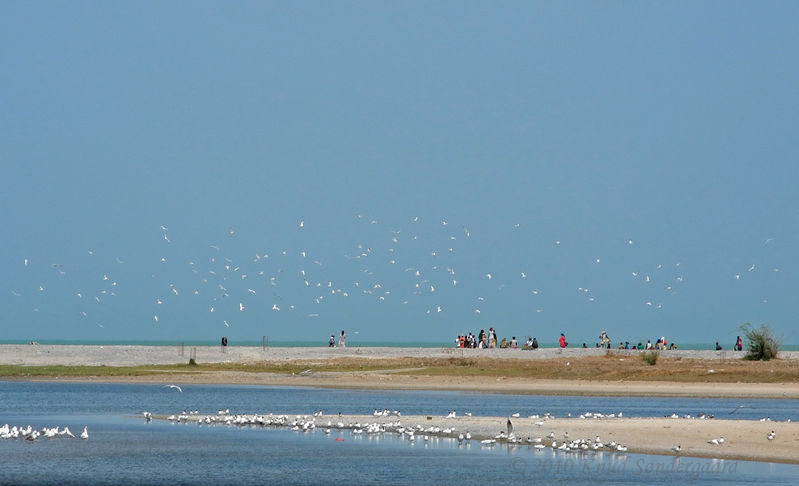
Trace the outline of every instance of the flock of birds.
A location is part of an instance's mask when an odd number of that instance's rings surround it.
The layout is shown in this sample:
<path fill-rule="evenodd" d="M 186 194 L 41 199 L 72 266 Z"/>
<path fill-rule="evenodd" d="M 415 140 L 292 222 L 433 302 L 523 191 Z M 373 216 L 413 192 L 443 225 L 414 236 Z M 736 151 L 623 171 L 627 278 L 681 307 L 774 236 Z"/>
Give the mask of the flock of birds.
<path fill-rule="evenodd" d="M 328 435 L 335 431 L 341 433 L 348 430 L 353 436 L 383 434 L 394 434 L 413 443 L 419 437 L 425 444 L 432 438 L 447 438 L 457 440 L 459 445 L 471 443 L 473 436 L 469 430 L 459 430 L 455 425 L 443 427 L 438 425 L 402 424 L 400 410 L 376 409 L 371 414 L 375 421 L 343 421 L 340 413 L 331 420 L 320 410 L 311 415 L 241 414 L 231 414 L 229 408 L 212 414 L 203 415 L 198 411 L 185 411 L 162 418 L 178 423 L 197 423 L 202 425 L 251 426 L 267 426 L 287 428 L 293 431 L 310 432 L 320 428 Z M 604 442 L 599 435 L 592 438 L 573 437 L 565 430 L 560 438 L 552 431 L 545 435 L 518 437 L 512 420 L 520 417 L 519 412 L 507 416 L 506 428 L 495 435 L 479 434 L 473 439 L 485 447 L 491 447 L 496 444 L 525 445 L 537 449 L 550 448 L 554 451 L 565 452 L 595 451 L 628 452 L 628 446 L 615 441 Z M 579 419 L 604 420 L 624 417 L 622 412 L 606 414 L 588 411 L 578 415 Z M 535 428 L 543 428 L 549 420 L 555 419 L 554 415 L 547 413 L 528 416 Z M 712 415 L 699 413 L 694 416 L 665 415 L 669 418 L 696 419 L 702 420 L 713 419 Z M 706 441 L 713 446 L 722 446 L 726 439 L 721 436 Z M 450 410 L 444 420 L 460 418 L 455 410 Z M 685 451 L 679 444 L 669 450 L 678 455 Z M 772 430 L 765 438 L 769 441 L 775 440 L 776 432 Z M 152 414 L 146 411 L 142 413 L 147 422 L 152 421 Z M 472 413 L 466 411 L 463 416 L 467 418 L 472 417 Z M 766 417 L 760 421 L 769 421 Z"/>
<path fill-rule="evenodd" d="M 103 328 L 116 313 L 103 311 L 103 307 L 127 294 L 139 299 L 141 278 L 145 279 L 149 302 L 127 302 L 116 305 L 137 312 L 149 309 L 151 322 L 157 326 L 184 320 L 188 309 L 204 322 L 225 327 L 268 320 L 271 313 L 293 313 L 294 318 L 347 317 L 354 301 L 405 306 L 411 315 L 434 316 L 455 312 L 459 317 L 471 314 L 477 327 L 507 314 L 511 305 L 521 321 L 541 312 L 559 312 L 564 302 L 593 304 L 607 295 L 600 287 L 615 279 L 637 291 L 621 293 L 641 301 L 630 306 L 642 309 L 661 309 L 682 290 L 691 269 L 672 257 L 659 261 L 632 252 L 626 261 L 599 255 L 574 255 L 567 241 L 536 242 L 522 241 L 518 249 L 485 254 L 494 238 L 509 242 L 519 241 L 512 232 L 521 232 L 520 223 L 512 226 L 505 235 L 476 236 L 468 227 L 442 219 L 430 222 L 415 216 L 405 223 L 390 227 L 377 220 L 358 215 L 351 231 L 352 246 L 336 250 L 313 234 L 303 219 L 283 233 L 291 243 L 272 249 L 239 250 L 239 231 L 229 228 L 223 242 L 192 248 L 178 245 L 166 225 L 160 225 L 160 243 L 153 242 L 153 255 L 145 261 L 136 261 L 141 255 L 122 258 L 90 249 L 82 262 L 43 262 L 44 257 L 28 256 L 22 258 L 21 271 L 29 272 L 25 287 L 11 288 L 12 296 L 22 299 L 37 312 L 45 308 L 50 312 L 64 313 L 64 309 L 46 307 L 49 292 L 71 295 L 78 317 Z M 545 280 L 543 268 L 555 257 L 565 262 L 584 261 L 571 287 Z M 761 268 L 753 261 L 730 277 L 734 281 L 744 280 Z M 616 246 L 605 251 L 621 253 L 638 245 L 632 239 L 620 237 Z M 515 257 L 516 263 L 501 259 L 504 252 Z M 773 245 L 773 238 L 768 238 L 763 246 Z"/>
<path fill-rule="evenodd" d="M 4 424 L 0 429 L 0 439 L 6 439 L 10 440 L 19 439 L 23 439 L 29 441 L 35 441 L 40 438 L 48 439 L 67 438 L 74 438 L 76 437 L 67 426 L 60 428 L 58 426 L 52 427 L 44 427 L 41 429 L 34 429 L 31 425 L 23 426 L 11 426 Z M 86 426 L 79 435 L 80 439 L 88 440 L 89 436 Z"/>
<path fill-rule="evenodd" d="M 196 423 L 201 425 L 252 426 L 267 426 L 288 428 L 293 431 L 310 432 L 320 428 L 327 436 L 334 431 L 341 432 L 348 430 L 353 436 L 381 434 L 394 434 L 413 443 L 418 437 L 426 443 L 432 438 L 449 438 L 457 440 L 458 444 L 468 444 L 474 438 L 468 430 L 459 431 L 455 426 L 442 427 L 437 425 L 407 425 L 402 423 L 400 411 L 386 409 L 373 411 L 372 416 L 376 418 L 391 418 L 388 422 L 382 421 L 346 422 L 339 420 L 325 419 L 323 411 L 315 411 L 312 415 L 258 414 L 233 414 L 227 409 L 218 411 L 214 414 L 201 415 L 197 410 L 169 415 L 166 420 L 178 423 Z M 599 436 L 592 438 L 570 438 L 568 432 L 564 433 L 562 440 L 555 437 L 554 431 L 545 436 L 520 438 L 515 435 L 512 419 L 520 417 L 517 412 L 507 417 L 506 429 L 491 437 L 480 436 L 475 438 L 482 446 L 491 447 L 498 443 L 513 445 L 528 445 L 536 449 L 544 449 L 549 447 L 557 451 L 600 451 L 627 452 L 627 447 L 615 441 L 603 442 Z M 593 419 L 622 417 L 622 414 L 606 414 L 587 412 L 580 417 Z M 554 419 L 553 415 L 547 413 L 528 417 L 545 420 Z M 147 422 L 152 420 L 152 413 L 146 411 L 142 414 Z M 452 411 L 444 418 L 451 419 L 457 418 L 456 412 Z M 544 425 L 544 421 L 534 423 L 539 427 Z M 464 416 L 471 417 L 471 413 L 467 412 Z"/>

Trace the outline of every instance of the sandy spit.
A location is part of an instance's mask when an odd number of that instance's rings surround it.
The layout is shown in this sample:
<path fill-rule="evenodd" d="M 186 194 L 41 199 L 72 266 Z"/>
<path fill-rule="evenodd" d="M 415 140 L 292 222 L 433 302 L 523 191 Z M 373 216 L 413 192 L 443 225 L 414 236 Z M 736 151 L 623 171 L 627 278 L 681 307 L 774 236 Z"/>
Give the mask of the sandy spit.
<path fill-rule="evenodd" d="M 517 447 L 531 447 L 540 439 L 540 443 L 551 448 L 580 439 L 595 443 L 597 436 L 605 446 L 598 450 L 604 453 L 617 453 L 614 446 L 621 445 L 630 453 L 775 462 L 799 464 L 799 423 L 789 422 L 702 419 L 694 418 L 604 418 L 489 417 L 467 416 L 456 413 L 455 419 L 442 416 L 420 416 L 326 415 L 318 417 L 285 413 L 288 417 L 285 427 L 291 427 L 295 421 L 313 421 L 317 429 L 331 428 L 331 438 L 349 438 L 354 429 L 366 430 L 370 424 L 381 424 L 395 434 L 397 426 L 414 431 L 415 440 L 421 442 L 427 436 L 458 438 L 462 434 L 470 433 L 473 445 L 482 446 L 481 440 L 494 439 L 496 443 Z M 507 441 L 507 420 L 512 421 L 515 442 Z M 189 421 L 202 421 L 206 415 L 189 415 L 183 417 Z M 723 443 L 716 445 L 708 441 L 724 437 Z M 572 454 L 596 452 L 590 449 L 586 451 L 571 450 Z M 279 416 L 281 412 L 269 412 L 263 416 Z M 224 421 L 217 415 L 211 415 L 213 419 Z M 773 432 L 775 437 L 771 440 L 766 437 Z M 672 449 L 677 446 L 681 447 L 678 453 Z"/>

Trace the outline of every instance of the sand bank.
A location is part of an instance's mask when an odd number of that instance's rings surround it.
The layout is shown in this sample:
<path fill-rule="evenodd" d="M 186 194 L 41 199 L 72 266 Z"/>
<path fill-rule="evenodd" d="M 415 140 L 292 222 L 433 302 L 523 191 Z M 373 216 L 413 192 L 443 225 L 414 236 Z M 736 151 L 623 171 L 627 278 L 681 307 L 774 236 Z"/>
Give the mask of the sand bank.
<path fill-rule="evenodd" d="M 544 379 L 519 376 L 427 376 L 423 374 L 401 374 L 394 370 L 352 371 L 315 371 L 311 362 L 328 363 L 340 358 L 365 360 L 397 358 L 455 358 L 475 356 L 534 360 L 564 358 L 569 359 L 595 355 L 596 349 L 575 349 L 563 351 L 549 348 L 536 351 L 510 350 L 464 350 L 449 348 L 304 348 L 218 347 L 199 347 L 127 346 L 37 345 L 0 345 L 0 364 L 26 365 L 111 366 L 153 365 L 186 363 L 191 355 L 200 363 L 302 362 L 311 367 L 307 373 L 286 373 L 231 371 L 200 371 L 189 373 L 170 371 L 144 376 L 109 376 L 70 378 L 54 376 L 35 378 L 41 380 L 172 383 L 239 384 L 275 386 L 298 386 L 340 388 L 444 390 L 458 390 L 501 393 L 553 395 L 726 397 L 755 398 L 782 398 L 799 399 L 799 383 L 788 381 L 773 383 L 717 383 L 705 381 L 695 383 L 636 380 Z M 732 361 L 731 357 L 711 351 L 668 351 L 668 356 L 707 360 L 708 368 Z M 799 358 L 794 351 L 783 355 L 790 360 Z M 31 379 L 23 376 L 14 379 Z"/>
<path fill-rule="evenodd" d="M 473 446 L 482 446 L 480 440 L 493 439 L 499 444 L 507 444 L 516 447 L 532 447 L 538 438 L 546 447 L 558 446 L 581 439 L 595 443 L 597 436 L 604 445 L 599 451 L 616 454 L 615 444 L 620 444 L 627 448 L 627 452 L 676 456 L 718 458 L 733 460 L 750 460 L 799 464 L 799 423 L 685 418 L 557 418 L 531 417 L 511 418 L 515 443 L 507 440 L 507 417 L 469 417 L 456 413 L 456 419 L 442 416 L 402 416 L 376 417 L 372 415 L 325 415 L 315 418 L 310 415 L 301 417 L 300 421 L 313 420 L 317 429 L 331 428 L 331 438 L 350 438 L 354 429 L 367 430 L 368 424 L 381 424 L 391 433 L 395 433 L 398 426 L 414 430 L 415 441 L 423 441 L 425 435 L 456 438 L 461 434 L 471 433 Z M 292 427 L 297 415 L 287 412 L 288 419 L 283 427 Z M 203 420 L 205 415 L 187 415 L 189 421 Z M 709 444 L 709 440 L 724 437 L 723 443 L 719 445 Z M 214 419 L 224 424 L 224 419 L 213 414 Z M 772 431 L 776 433 L 772 441 L 766 438 Z M 671 449 L 679 445 L 681 449 L 679 453 Z M 586 453 L 596 452 L 589 448 Z"/>

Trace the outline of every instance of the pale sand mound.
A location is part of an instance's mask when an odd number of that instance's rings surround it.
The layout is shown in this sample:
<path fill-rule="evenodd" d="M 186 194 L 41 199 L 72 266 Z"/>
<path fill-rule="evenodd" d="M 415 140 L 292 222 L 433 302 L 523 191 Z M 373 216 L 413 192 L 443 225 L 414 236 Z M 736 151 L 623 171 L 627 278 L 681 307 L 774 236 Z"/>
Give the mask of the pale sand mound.
<path fill-rule="evenodd" d="M 544 445 L 552 447 L 553 441 L 558 445 L 580 439 L 595 441 L 597 435 L 605 446 L 600 450 L 612 452 L 611 442 L 627 447 L 627 452 L 665 455 L 765 461 L 774 462 L 799 463 L 799 423 L 785 422 L 762 422 L 758 421 L 672 418 L 557 418 L 523 418 L 511 418 L 514 436 L 519 442 L 514 446 L 529 447 L 528 439 L 541 438 Z M 398 420 L 403 427 L 416 429 L 416 440 L 423 440 L 424 435 L 456 437 L 469 431 L 474 442 L 496 438 L 506 431 L 507 417 L 482 417 L 457 415 L 455 419 L 438 416 L 404 416 L 377 417 L 369 415 L 325 415 L 315 419 L 316 427 L 338 429 L 337 424 L 342 423 L 345 429 L 366 428 L 368 424 L 396 424 Z M 708 440 L 724 437 L 724 443 L 712 446 Z M 202 420 L 204 416 L 194 415 L 188 420 Z M 442 432 L 429 432 L 430 427 L 438 427 Z M 767 435 L 774 430 L 774 440 L 768 440 Z M 671 449 L 678 445 L 682 448 L 678 454 Z M 296 414 L 286 413 L 292 421 Z M 501 438 L 496 442 L 507 443 L 506 439 Z M 448 434 L 443 429 L 452 429 Z"/>

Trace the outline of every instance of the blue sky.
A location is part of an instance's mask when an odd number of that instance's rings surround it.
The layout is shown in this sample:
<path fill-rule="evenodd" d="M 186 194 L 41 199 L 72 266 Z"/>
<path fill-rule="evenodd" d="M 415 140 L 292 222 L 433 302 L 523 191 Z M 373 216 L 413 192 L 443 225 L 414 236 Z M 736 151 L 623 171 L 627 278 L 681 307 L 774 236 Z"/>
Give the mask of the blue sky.
<path fill-rule="evenodd" d="M 794 60 L 799 38 L 794 24 L 799 8 L 791 2 L 449 2 L 10 2 L 0 4 L 0 133 L 2 228 L 0 323 L 4 339 L 229 339 L 324 340 L 344 328 L 354 340 L 447 341 L 461 333 L 497 327 L 499 334 L 553 341 L 564 331 L 572 343 L 593 342 L 603 328 L 615 339 L 732 343 L 740 323 L 770 324 L 787 343 L 799 342 L 794 292 L 798 260 L 797 125 L 799 76 Z"/>

